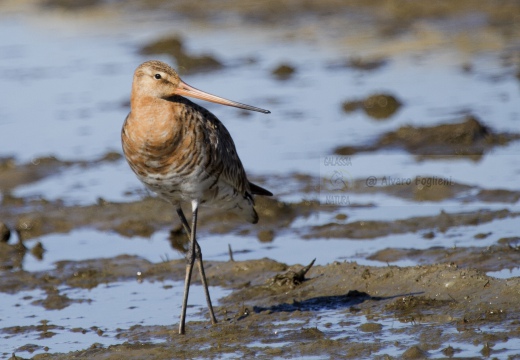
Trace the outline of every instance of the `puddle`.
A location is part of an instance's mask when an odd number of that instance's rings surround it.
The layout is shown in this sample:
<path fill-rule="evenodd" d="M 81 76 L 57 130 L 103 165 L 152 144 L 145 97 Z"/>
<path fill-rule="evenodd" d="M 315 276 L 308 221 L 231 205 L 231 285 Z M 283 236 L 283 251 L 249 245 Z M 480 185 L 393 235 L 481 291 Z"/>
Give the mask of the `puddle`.
<path fill-rule="evenodd" d="M 357 356 L 363 357 L 386 356 L 401 357 L 407 349 L 417 346 L 424 349 L 425 353 L 434 358 L 445 358 L 446 347 L 442 346 L 440 336 L 452 335 L 459 339 L 451 340 L 449 346 L 456 350 L 456 358 L 476 356 L 482 349 L 485 344 L 477 344 L 471 341 L 464 341 L 462 335 L 451 326 L 445 326 L 440 332 L 435 323 L 423 322 L 418 321 L 404 322 L 391 317 L 356 316 L 342 311 L 317 311 L 309 320 L 302 322 L 286 322 L 282 324 L 274 324 L 277 328 L 271 341 L 253 342 L 247 345 L 251 347 L 282 348 L 292 346 L 285 339 L 296 331 L 302 332 L 308 328 L 324 334 L 335 341 L 353 341 L 366 345 Z M 506 338 L 491 344 L 491 350 L 503 356 L 516 355 L 520 345 L 520 340 L 516 338 Z M 483 333 L 502 332 L 505 328 L 499 327 L 497 329 L 483 328 L 479 330 Z M 439 338 L 426 340 L 432 333 L 436 333 Z M 365 328 L 374 330 L 364 330 L 366 324 L 375 325 Z M 373 348 L 368 347 L 370 343 L 378 344 Z M 316 358 L 310 355 L 309 359 Z"/>
<path fill-rule="evenodd" d="M 125 60 L 123 38 L 116 36 L 108 37 L 84 34 L 79 38 L 72 33 L 63 31 L 50 23 L 32 22 L 20 16 L 16 16 L 2 20 L 2 33 L 11 35 L 2 39 L 3 52 L 12 55 L 0 57 L 0 90 L 5 96 L 0 112 L 4 115 L 0 124 L 0 141 L 3 145 L 3 156 L 10 155 L 26 161 L 42 155 L 53 155 L 66 158 L 76 157 L 93 157 L 109 150 L 120 148 L 118 142 L 121 125 L 127 112 L 121 105 L 130 88 L 131 80 L 125 73 L 132 73 L 135 66 Z M 115 91 L 120 85 L 114 85 L 115 78 L 121 84 L 121 92 Z"/>
<path fill-rule="evenodd" d="M 164 280 L 166 281 L 118 282 L 100 285 L 90 290 L 62 286 L 58 288 L 60 294 L 71 298 L 74 302 L 65 308 L 58 310 L 46 310 L 33 302 L 46 297 L 44 290 L 23 291 L 13 294 L 2 294 L 2 308 L 0 312 L 0 353 L 9 354 L 14 352 L 21 356 L 28 355 L 22 348 L 28 344 L 36 345 L 36 349 L 31 355 L 47 352 L 68 352 L 82 349 L 96 343 L 106 346 L 127 341 L 116 336 L 122 330 L 137 325 L 145 326 L 149 325 L 170 327 L 171 333 L 175 332 L 180 312 L 183 293 L 183 282 Z M 205 312 L 206 307 L 202 286 L 192 285 L 190 289 L 190 302 L 186 315 L 192 321 L 206 321 Z M 218 305 L 218 299 L 227 295 L 230 291 L 215 287 L 210 287 L 210 291 Z M 41 325 L 47 324 L 47 329 L 43 330 Z M 17 327 L 23 327 L 15 331 L 10 330 Z M 42 334 L 49 330 L 52 334 Z"/>
<path fill-rule="evenodd" d="M 303 241 L 299 238 L 291 235 L 276 237 L 274 241 L 269 243 L 262 243 L 255 237 L 224 234 L 225 235 L 208 235 L 199 239 L 203 251 L 204 259 L 216 261 L 229 261 L 228 244 L 232 248 L 234 260 L 241 261 L 268 258 L 288 264 L 295 264 L 309 261 L 316 257 L 316 264 L 324 265 L 337 261 L 356 261 L 360 263 L 373 265 L 378 262 L 366 260 L 366 256 L 381 249 L 402 246 L 409 243 L 410 248 L 427 248 L 443 242 L 440 239 L 434 242 L 418 242 L 416 234 L 394 235 L 374 240 L 356 240 L 334 239 L 322 240 L 322 245 L 319 252 L 312 241 Z M 41 242 L 45 251 L 41 260 L 29 255 L 25 256 L 22 264 L 24 271 L 44 271 L 53 269 L 56 262 L 64 260 L 71 261 L 78 261 L 101 258 L 111 258 L 121 255 L 132 255 L 141 257 L 155 263 L 163 261 L 184 258 L 179 252 L 172 250 L 166 232 L 157 232 L 150 238 L 126 238 L 120 235 L 90 230 L 77 230 L 68 234 L 54 234 L 41 237 L 37 241 Z M 37 240 L 26 241 L 26 246 L 32 248 Z M 416 265 L 411 260 L 407 265 Z"/>
<path fill-rule="evenodd" d="M 269 115 L 250 114 L 245 121 L 236 110 L 207 103 L 202 104 L 222 119 L 233 136 L 243 163 L 253 173 L 267 174 L 286 173 L 294 171 L 318 174 L 320 170 L 319 159 L 336 147 L 345 144 L 361 144 L 383 132 L 405 124 L 421 126 L 457 119 L 457 113 L 469 109 L 495 131 L 516 131 L 520 113 L 513 99 L 518 96 L 518 85 L 512 76 L 492 82 L 481 76 L 482 72 L 498 71 L 502 68 L 499 59 L 487 55 L 476 56 L 477 68 L 470 74 L 457 70 L 461 60 L 456 52 L 435 53 L 418 61 L 413 58 L 396 58 L 382 71 L 360 75 L 357 71 L 346 69 L 332 70 L 323 66 L 330 58 L 348 55 L 341 51 L 328 49 L 318 52 L 308 52 L 313 48 L 300 43 L 284 43 L 285 52 L 291 51 L 291 62 L 303 72 L 292 81 L 282 83 L 264 74 L 279 60 L 279 47 L 272 47 L 267 34 L 252 34 L 252 39 L 224 31 L 198 34 L 194 46 L 215 54 L 226 63 L 233 63 L 233 55 L 245 57 L 262 55 L 255 66 L 258 72 L 247 66 L 235 66 L 216 72 L 186 76 L 187 81 L 210 92 L 268 108 L 273 112 Z M 125 37 L 113 29 L 100 27 L 93 36 L 80 31 L 69 37 L 62 30 L 57 38 L 54 29 L 68 25 L 60 21 L 53 27 L 41 22 L 36 26 L 19 17 L 3 22 L 4 32 L 17 35 L 5 40 L 4 47 L 20 49 L 14 65 L 12 57 L 0 58 L 0 75 L 3 79 L 0 91 L 8 95 L 0 110 L 7 115 L 1 123 L 0 142 L 6 145 L 7 153 L 23 160 L 50 153 L 61 158 L 92 158 L 110 150 L 120 151 L 120 129 L 129 109 L 121 105 L 128 100 L 133 71 L 142 59 L 134 54 L 132 46 L 137 46 L 142 40 L 141 29 L 126 28 Z M 519 144 L 489 155 L 484 164 L 463 165 L 446 162 L 410 166 L 410 156 L 402 154 L 401 160 L 383 154 L 362 156 L 363 167 L 372 169 L 370 175 L 379 176 L 382 165 L 401 177 L 415 174 L 417 170 L 438 174 L 438 169 L 457 178 L 476 170 L 481 174 L 496 173 L 497 169 L 505 176 L 481 179 L 486 186 L 503 187 L 503 181 L 510 186 L 517 183 L 520 163 L 508 155 L 518 154 Z M 375 89 L 388 89 L 397 94 L 407 104 L 387 123 L 367 121 L 360 116 L 343 114 L 339 105 L 346 99 L 370 94 Z M 20 106 L 20 93 L 33 100 L 30 107 Z M 224 53 L 218 45 L 233 43 L 235 51 Z M 257 43 L 250 53 L 236 51 L 252 42 Z M 38 65 L 30 63 L 30 59 L 43 53 Z M 44 121 L 33 121 L 36 109 L 41 109 L 37 115 Z M 22 131 L 24 135 L 23 141 L 14 141 Z M 63 91 L 74 86 L 74 93 Z M 226 78 L 226 87 L 222 88 L 222 78 Z M 12 76 L 21 71 L 23 78 Z M 44 75 L 31 76 L 37 70 Z M 48 131 L 58 126 L 59 132 Z M 406 79 L 401 78 L 404 70 L 407 75 Z M 40 46 L 31 46 L 35 40 Z M 261 149 L 262 157 L 256 156 Z"/>
<path fill-rule="evenodd" d="M 305 264 L 316 258 L 316 265 L 325 265 L 338 261 L 355 261 L 360 264 L 382 266 L 382 262 L 367 260 L 368 256 L 384 249 L 416 249 L 445 248 L 448 252 L 452 249 L 462 249 L 466 247 L 478 246 L 485 248 L 496 244 L 499 239 L 511 237 L 516 234 L 517 218 L 506 218 L 476 226 L 455 227 L 443 233 L 437 233 L 433 239 L 424 239 L 422 235 L 427 232 L 419 233 L 393 234 L 372 239 L 322 239 L 318 248 L 313 240 L 304 240 L 292 233 L 277 234 L 272 242 L 260 242 L 256 236 L 202 233 L 199 239 L 205 259 L 225 262 L 229 260 L 228 245 L 232 248 L 234 260 L 241 261 L 269 258 L 287 264 Z M 149 238 L 128 238 L 117 234 L 85 229 L 65 234 L 51 234 L 34 240 L 26 241 L 26 246 L 32 248 L 36 241 L 40 242 L 45 250 L 42 260 L 26 254 L 23 261 L 23 269 L 27 271 L 41 271 L 53 269 L 56 262 L 64 260 L 75 261 L 102 258 L 111 258 L 123 255 L 133 255 L 141 257 L 153 263 L 176 259 L 182 259 L 183 255 L 172 249 L 168 240 L 169 232 L 158 231 Z M 487 273 L 491 276 L 506 278 L 518 276 L 518 268 L 511 270 L 504 270 Z M 403 266 L 413 266 L 418 264 L 417 260 L 404 258 L 387 264 Z M 474 239 L 477 234 L 490 234 L 484 238 Z"/>
<path fill-rule="evenodd" d="M 469 247 L 477 245 L 484 248 L 496 244 L 499 239 L 511 237 L 516 234 L 518 220 L 514 218 L 505 218 L 475 226 L 456 227 L 443 233 L 436 233 L 433 239 L 424 239 L 422 235 L 430 230 L 428 229 L 420 233 L 393 234 L 372 239 L 319 239 L 320 246 L 316 248 L 316 240 L 303 240 L 295 234 L 282 232 L 276 235 L 272 242 L 260 242 L 256 236 L 202 233 L 198 238 L 203 251 L 204 259 L 216 261 L 229 261 L 228 244 L 232 248 L 234 260 L 241 261 L 268 258 L 287 264 L 307 263 L 316 258 L 316 265 L 324 265 L 339 261 L 354 261 L 366 265 L 383 265 L 375 261 L 367 260 L 367 256 L 385 248 L 414 249 L 426 249 L 440 247 L 451 249 Z M 84 229 L 65 234 L 52 234 L 41 237 L 36 240 L 26 241 L 26 246 L 32 248 L 36 241 L 41 242 L 45 250 L 42 261 L 32 256 L 25 256 L 22 267 L 27 271 L 40 271 L 52 269 L 57 261 L 65 260 L 76 261 L 100 258 L 111 258 L 121 255 L 135 255 L 154 263 L 166 260 L 182 259 L 183 255 L 172 249 L 168 239 L 169 233 L 165 231 L 157 231 L 149 238 L 134 237 L 129 239 L 118 234 Z M 403 260 L 389 263 L 403 266 L 418 265 L 415 261 Z M 504 270 L 500 272 L 501 278 L 517 276 L 515 271 L 509 272 Z M 476 234 L 491 234 L 481 239 L 475 239 Z M 302 228 L 309 225 L 302 223 Z"/>
<path fill-rule="evenodd" d="M 66 234 L 53 234 L 42 237 L 37 240 L 42 243 L 42 245 L 45 250 L 42 261 L 32 256 L 25 256 L 23 263 L 23 269 L 27 271 L 43 271 L 53 269 L 56 262 L 65 260 L 70 261 L 79 261 L 91 259 L 106 258 L 112 258 L 121 255 L 133 255 L 141 257 L 155 263 L 165 260 L 175 258 L 182 258 L 178 252 L 173 252 L 167 239 L 167 234 L 163 232 L 157 233 L 150 238 L 126 238 L 118 234 L 85 229 Z M 36 241 L 27 241 L 26 245 L 31 248 Z"/>
<path fill-rule="evenodd" d="M 517 356 L 520 351 L 520 338 L 503 336 L 488 343 L 487 344 L 491 350 L 490 353 L 494 355 L 496 354 L 500 357 L 513 356 L 511 357 Z M 473 342 L 463 342 L 461 338 L 459 341 L 456 340 L 449 345 L 458 350 L 456 354 L 458 358 L 475 356 L 475 354 L 485 355 L 484 348 L 485 350 L 486 344 L 481 343 L 477 344 Z M 478 329 L 478 332 L 485 333 L 496 333 L 500 334 L 504 329 L 500 327 L 493 327 L 485 326 Z M 463 333 L 458 332 L 454 329 L 445 331 L 456 336 L 463 337 Z M 501 335 L 506 335 L 502 333 Z"/>
<path fill-rule="evenodd" d="M 85 169 L 83 166 L 74 166 L 55 175 L 47 177 L 40 181 L 26 185 L 19 186 L 13 191 L 13 195 L 19 197 L 38 198 L 42 198 L 53 201 L 60 200 L 69 205 L 88 205 L 97 203 L 101 198 L 107 201 L 114 201 L 116 202 L 138 200 L 145 191 L 124 160 L 116 162 L 112 162 Z"/>
<path fill-rule="evenodd" d="M 487 275 L 493 277 L 506 279 L 508 278 L 519 277 L 520 275 L 520 267 L 514 267 L 516 268 L 508 269 L 504 269 L 497 271 L 493 271 L 487 272 Z"/>

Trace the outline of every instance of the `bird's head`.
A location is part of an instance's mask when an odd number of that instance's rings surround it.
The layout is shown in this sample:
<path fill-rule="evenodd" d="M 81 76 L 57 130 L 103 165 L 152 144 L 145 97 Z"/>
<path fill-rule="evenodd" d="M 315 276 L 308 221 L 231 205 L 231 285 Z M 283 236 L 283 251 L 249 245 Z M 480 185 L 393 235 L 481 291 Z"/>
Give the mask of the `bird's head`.
<path fill-rule="evenodd" d="M 163 99 L 167 99 L 173 96 L 177 95 L 196 98 L 224 105 L 231 106 L 247 110 L 256 111 L 264 113 L 270 113 L 270 111 L 229 100 L 210 94 L 197 89 L 185 83 L 179 76 L 176 71 L 167 64 L 158 60 L 153 60 L 142 63 L 135 71 L 133 82 L 133 94 L 140 96 L 150 96 Z"/>

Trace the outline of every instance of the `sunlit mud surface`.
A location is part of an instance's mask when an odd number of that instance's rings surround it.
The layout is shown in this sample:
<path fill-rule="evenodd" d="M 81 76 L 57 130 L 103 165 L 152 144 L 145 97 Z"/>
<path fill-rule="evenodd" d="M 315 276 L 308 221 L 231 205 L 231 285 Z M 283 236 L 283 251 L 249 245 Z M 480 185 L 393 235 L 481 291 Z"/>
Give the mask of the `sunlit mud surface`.
<path fill-rule="evenodd" d="M 45 359 L 299 358 L 310 359 L 335 358 L 367 359 L 478 358 L 516 359 L 520 353 L 520 129 L 520 28 L 518 2 L 466 1 L 411 2 L 407 1 L 339 2 L 221 2 L 218 9 L 204 1 L 143 1 L 129 2 L 36 0 L 0 3 L 0 302 L 0 358 Z M 274 192 L 274 198 L 256 198 L 260 222 L 254 226 L 214 209 L 201 209 L 198 234 L 219 324 L 211 326 L 202 289 L 196 276 L 190 294 L 186 336 L 177 333 L 184 281 L 186 237 L 172 208 L 143 189 L 126 164 L 120 149 L 120 129 L 129 109 L 129 93 L 134 67 L 153 57 L 172 63 L 188 83 L 217 95 L 269 109 L 269 116 L 201 103 L 219 117 L 228 128 L 251 180 Z"/>

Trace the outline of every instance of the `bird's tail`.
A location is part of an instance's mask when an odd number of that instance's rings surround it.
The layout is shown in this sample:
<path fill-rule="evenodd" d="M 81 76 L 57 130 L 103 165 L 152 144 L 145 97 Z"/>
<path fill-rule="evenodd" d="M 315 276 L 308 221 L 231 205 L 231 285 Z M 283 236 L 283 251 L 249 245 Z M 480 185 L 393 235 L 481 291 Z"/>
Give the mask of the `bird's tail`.
<path fill-rule="evenodd" d="M 251 192 L 251 194 L 255 195 L 268 196 L 273 196 L 273 194 L 269 191 L 257 185 L 250 182 L 249 181 L 249 185 Z"/>

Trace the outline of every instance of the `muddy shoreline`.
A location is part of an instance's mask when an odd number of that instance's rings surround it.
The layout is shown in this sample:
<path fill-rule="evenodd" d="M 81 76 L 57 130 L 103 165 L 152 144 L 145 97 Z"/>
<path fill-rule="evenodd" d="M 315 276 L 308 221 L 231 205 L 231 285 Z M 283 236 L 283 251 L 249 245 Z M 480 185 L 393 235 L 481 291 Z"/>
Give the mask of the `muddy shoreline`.
<path fill-rule="evenodd" d="M 116 338 L 127 340 L 124 344 L 107 347 L 94 344 L 90 349 L 64 354 L 38 354 L 33 359 L 65 359 L 73 357 L 83 359 L 115 358 L 123 352 L 131 358 L 169 358 L 173 355 L 184 357 L 217 357 L 221 354 L 268 357 L 277 355 L 291 357 L 327 354 L 347 358 L 367 357 L 388 358 L 384 353 L 385 342 L 374 344 L 350 342 L 343 338 L 335 339 L 342 333 L 321 331 L 312 325 L 317 312 L 332 310 L 340 313 L 342 328 L 354 327 L 367 335 L 381 332 L 386 325 L 385 319 L 392 318 L 409 326 L 393 330 L 404 336 L 419 332 L 418 342 L 412 345 L 404 343 L 395 345 L 402 354 L 417 352 L 423 355 L 414 358 L 422 358 L 435 351 L 460 351 L 455 347 L 442 348 L 442 344 L 448 336 L 454 342 L 465 341 L 469 338 L 491 354 L 500 354 L 499 343 L 513 337 L 518 337 L 518 321 L 520 282 L 518 278 L 508 280 L 490 278 L 479 271 L 459 268 L 455 265 L 435 265 L 411 267 L 369 267 L 347 262 L 314 267 L 307 273 L 305 281 L 299 285 L 274 281 L 277 275 L 283 275 L 292 271 L 287 265 L 265 259 L 245 262 L 207 262 L 207 275 L 210 283 L 233 289 L 232 294 L 220 300 L 221 305 L 216 308 L 219 324 L 212 327 L 208 321 L 189 321 L 187 336 L 175 334 L 176 326 L 139 326 L 118 330 Z M 122 257 L 110 260 L 59 264 L 58 269 L 50 274 L 32 274 L 53 279 L 48 285 L 65 282 L 73 286 L 93 286 L 88 280 L 74 279 L 87 272 L 98 281 L 105 283 L 135 277 L 135 266 L 142 270 L 142 281 L 158 281 L 165 278 L 183 279 L 184 261 L 153 264 L 134 257 Z M 48 309 L 53 299 L 61 298 L 51 291 L 39 304 Z M 508 331 L 504 332 L 486 331 L 481 329 L 498 322 Z M 287 343 L 298 341 L 299 346 L 268 347 L 272 341 Z M 257 347 L 244 343 L 243 332 L 256 339 Z M 54 323 L 40 329 L 42 336 L 54 328 Z M 26 331 L 30 329 L 3 329 L 4 333 Z M 77 331 L 91 332 L 97 329 L 73 329 Z M 362 316 L 370 321 L 356 324 Z M 434 334 L 440 337 L 434 341 L 430 338 Z M 19 280 L 30 283 L 26 277 Z"/>
<path fill-rule="evenodd" d="M 233 290 L 230 295 L 219 300 L 220 305 L 215 309 L 221 322 L 212 328 L 207 322 L 189 321 L 187 337 L 176 335 L 175 314 L 170 314 L 172 326 L 136 326 L 116 331 L 115 337 L 126 343 L 107 347 L 94 344 L 91 348 L 67 354 L 39 354 L 32 358 L 110 358 L 124 352 L 131 358 L 170 358 L 172 353 L 188 357 L 218 357 L 223 351 L 231 356 L 290 356 L 333 354 L 344 358 L 358 358 L 361 344 L 344 341 L 336 330 L 328 334 L 312 325 L 317 312 L 330 311 L 345 313 L 344 327 L 353 327 L 366 334 L 381 333 L 390 318 L 405 324 L 429 324 L 428 329 L 420 329 L 416 344 L 398 344 L 393 351 L 416 354 L 416 359 L 428 356 L 429 352 L 458 352 L 456 347 L 442 348 L 442 340 L 432 344 L 428 341 L 431 332 L 450 333 L 455 328 L 458 335 L 449 339 L 465 342 L 469 332 L 473 342 L 488 344 L 486 350 L 493 355 L 493 345 L 519 335 L 513 324 L 518 323 L 520 285 L 519 278 L 497 279 L 485 275 L 483 271 L 496 271 L 515 267 L 519 254 L 517 238 L 501 239 L 492 247 L 467 247 L 455 249 L 434 247 L 423 250 L 387 248 L 367 257 L 382 263 L 412 258 L 425 265 L 410 267 L 384 266 L 365 266 L 347 262 L 312 267 L 303 282 L 275 281 L 303 266 L 290 266 L 267 259 L 238 262 L 205 261 L 209 284 Z M 57 289 L 64 287 L 90 289 L 121 281 L 158 282 L 169 280 L 182 281 L 184 274 L 184 260 L 153 263 L 135 256 L 119 256 L 115 258 L 57 262 L 53 271 L 29 272 L 22 270 L 23 257 L 35 255 L 41 243 L 35 240 L 46 234 L 67 232 L 84 227 L 119 233 L 130 238 L 134 236 L 147 237 L 160 230 L 172 229 L 172 239 L 180 240 L 174 248 L 182 251 L 184 237 L 169 205 L 158 199 L 146 197 L 139 201 L 124 203 L 99 202 L 90 206 L 72 206 L 60 201 L 16 198 L 4 195 L 1 218 L 13 231 L 9 242 L 0 244 L 2 269 L 10 270 L 10 275 L 0 278 L 0 292 L 10 294 L 43 288 L 42 297 L 33 299 L 33 305 L 49 310 L 63 309 L 75 303 L 96 300 L 71 298 Z M 516 218 L 520 213 L 502 209 L 455 213 L 444 213 L 389 222 L 339 221 L 298 230 L 302 238 L 372 239 L 385 234 L 413 233 L 422 241 L 462 225 L 470 226 L 505 218 Z M 273 199 L 258 199 L 257 208 L 262 220 L 258 227 L 250 228 L 231 215 L 205 209 L 201 218 L 200 234 L 216 233 L 257 234 L 260 240 L 269 241 L 280 232 L 289 231 L 295 220 L 309 217 L 318 212 L 335 212 L 338 208 L 304 200 L 298 203 L 288 203 Z M 0 181 L 7 190 L 13 178 L 28 182 L 40 180 L 70 166 L 95 166 L 101 161 L 122 161 L 108 154 L 92 163 L 50 159 L 24 165 L 12 162 L 0 172 Z M 51 339 L 56 330 L 88 333 L 105 332 L 99 329 L 69 329 L 51 323 L 32 327 L 2 328 L 2 334 L 38 333 Z M 318 178 L 294 175 L 279 181 L 292 182 L 304 193 L 312 195 Z M 397 196 L 407 196 L 415 191 L 412 185 L 408 192 L 395 185 L 376 189 L 359 185 L 350 190 L 359 193 L 381 191 Z M 469 186 L 460 184 L 450 188 L 448 195 L 442 186 L 430 190 L 430 198 L 442 199 L 459 196 Z M 385 344 L 363 345 L 362 352 L 366 357 L 384 358 Z M 490 326 L 498 321 L 509 331 L 502 333 L 475 332 L 480 326 Z M 260 346 L 246 345 L 238 334 L 248 333 Z M 268 346 L 275 340 L 282 343 L 299 342 L 299 346 Z M 487 192 L 493 201 L 504 200 L 503 193 Z M 488 238 L 489 234 L 475 234 L 475 240 Z M 357 324 L 364 317 L 370 321 Z M 46 256 L 43 246 L 40 256 Z"/>
<path fill-rule="evenodd" d="M 72 169 L 85 172 L 105 166 L 119 166 L 125 162 L 119 151 L 110 151 L 92 160 L 37 156 L 26 162 L 10 156 L 7 148 L 0 153 L 0 292 L 10 313 L 35 308 L 12 326 L 0 325 L 0 357 L 14 359 L 54 359 L 285 358 L 308 357 L 331 358 L 417 359 L 428 358 L 518 358 L 514 351 L 520 349 L 520 277 L 516 276 L 520 258 L 519 234 L 514 224 L 519 216 L 520 189 L 453 181 L 440 170 L 392 180 L 380 176 L 370 185 L 367 178 L 349 174 L 339 180 L 306 173 L 258 174 L 251 179 L 276 193 L 276 197 L 256 199 L 261 222 L 253 227 L 230 214 L 204 208 L 200 214 L 200 237 L 233 236 L 247 238 L 274 252 L 282 241 L 297 240 L 288 251 L 298 254 L 299 264 L 287 264 L 267 258 L 242 261 L 205 261 L 209 285 L 227 290 L 215 308 L 219 323 L 211 327 L 205 308 L 193 305 L 196 317 L 188 318 L 186 337 L 177 334 L 177 310 L 172 310 L 177 283 L 184 280 L 185 263 L 183 259 L 155 261 L 121 251 L 119 256 L 66 260 L 82 250 L 62 241 L 70 256 L 52 263 L 52 269 L 30 271 L 24 268 L 27 258 L 43 260 L 49 257 L 48 237 L 60 234 L 72 237 L 75 231 L 86 229 L 119 236 L 130 242 L 161 236 L 177 256 L 184 251 L 186 238 L 170 205 L 134 188 L 129 201 L 109 201 L 101 197 L 86 206 L 42 193 L 29 196 L 16 195 L 19 188 L 68 175 Z M 447 47 L 457 49 L 464 60 L 450 71 L 475 74 L 476 55 L 488 52 L 500 58 L 502 67 L 481 75 L 489 84 L 520 75 L 520 54 L 515 44 L 520 35 L 519 2 L 465 1 L 412 2 L 403 0 L 341 3 L 335 1 L 309 2 L 224 2 L 216 9 L 205 2 L 138 1 L 131 4 L 100 1 L 35 0 L 17 4 L 1 4 L 0 11 L 33 19 L 37 16 L 97 23 L 142 19 L 172 19 L 198 28 L 276 30 L 281 42 L 296 42 L 350 49 L 344 54 L 319 65 L 328 71 L 356 71 L 360 80 L 368 74 L 384 74 L 396 56 L 413 52 L 417 62 L 433 53 L 442 53 Z M 441 123 L 425 126 L 392 123 L 397 115 L 411 105 L 392 93 L 374 89 L 369 97 L 347 94 L 336 107 L 343 123 L 358 119 L 386 127 L 368 139 L 331 146 L 325 155 L 341 163 L 364 156 L 392 153 L 409 155 L 408 167 L 444 161 L 478 166 L 495 153 L 518 143 L 520 133 L 500 130 L 499 117 L 476 115 L 475 108 L 450 109 Z M 206 51 L 192 50 L 193 39 L 185 33 L 163 31 L 142 41 L 132 51 L 138 56 L 167 56 L 188 74 L 224 72 L 233 64 L 256 64 L 262 56 L 224 61 Z M 80 318 L 89 317 L 90 306 L 100 302 L 94 291 L 108 291 L 129 285 L 153 285 L 172 298 L 158 303 L 128 303 L 110 314 L 102 325 L 79 326 L 61 313 L 80 305 Z M 334 241 L 367 244 L 359 256 L 370 265 L 349 261 L 319 262 L 295 281 L 295 275 L 316 256 L 300 249 L 309 241 L 319 242 L 319 247 L 334 254 Z M 262 74 L 282 87 L 305 78 L 306 68 L 281 59 L 262 65 Z M 167 324 L 147 323 L 136 316 L 137 309 L 167 304 Z M 64 334 L 89 338 L 69 352 L 55 350 L 55 339 Z M 349 194 L 353 202 L 324 204 L 324 197 Z M 514 274 L 501 280 L 485 273 L 509 270 Z M 505 93 L 491 94 L 488 101 L 510 101 Z M 294 109 L 288 116 L 294 124 L 305 115 Z M 121 312 L 127 320 L 121 326 L 112 318 Z M 11 346 L 14 339 L 24 341 L 24 345 Z M 222 253 L 227 254 L 227 242 L 221 242 Z M 423 106 L 436 109 L 440 104 L 428 103 Z M 411 243 L 399 245 L 405 235 Z"/>

